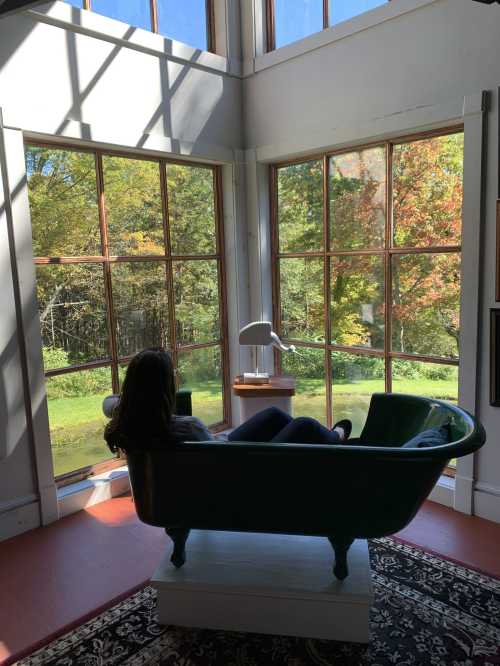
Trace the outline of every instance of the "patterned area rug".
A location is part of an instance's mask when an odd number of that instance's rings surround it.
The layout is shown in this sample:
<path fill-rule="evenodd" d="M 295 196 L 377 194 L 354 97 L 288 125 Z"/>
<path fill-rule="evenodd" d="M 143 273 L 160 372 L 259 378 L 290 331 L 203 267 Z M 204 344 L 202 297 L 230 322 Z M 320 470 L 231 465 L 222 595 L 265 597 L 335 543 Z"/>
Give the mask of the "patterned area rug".
<path fill-rule="evenodd" d="M 156 618 L 154 589 L 147 587 L 17 664 L 24 666 L 55 665 L 60 666 L 149 665 L 190 666 L 259 666 L 278 665 L 297 666 L 338 664 L 342 666 L 395 664 L 399 665 L 472 666 L 500 664 L 500 581 L 488 577 L 389 539 L 374 539 L 370 544 L 375 600 L 371 616 L 371 643 L 367 645 L 267 635 L 191 629 L 158 625 Z"/>

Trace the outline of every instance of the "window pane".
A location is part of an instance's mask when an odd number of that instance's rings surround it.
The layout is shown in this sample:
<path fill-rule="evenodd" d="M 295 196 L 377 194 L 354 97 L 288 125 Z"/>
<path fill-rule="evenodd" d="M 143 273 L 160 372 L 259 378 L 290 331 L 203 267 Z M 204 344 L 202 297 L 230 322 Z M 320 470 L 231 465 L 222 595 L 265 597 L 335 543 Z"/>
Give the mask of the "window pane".
<path fill-rule="evenodd" d="M 363 256 L 345 256 L 333 257 L 331 261 L 331 310 L 332 342 L 336 344 L 384 349 L 384 317 L 384 260 L 382 256 Z"/>
<path fill-rule="evenodd" d="M 279 249 L 281 253 L 292 252 L 320 251 L 323 247 L 323 170 L 322 161 L 313 161 L 279 168 L 277 172 L 278 192 Z"/>
<path fill-rule="evenodd" d="M 392 338 L 393 351 L 458 358 L 460 301 L 460 255 L 456 253 L 445 254 L 418 254 L 393 257 L 392 281 L 393 285 Z"/>
<path fill-rule="evenodd" d="M 112 394 L 111 381 L 111 373 L 109 368 L 99 368 L 99 369 L 74 372 L 46 379 L 46 383 L 52 451 L 56 477 L 63 474 L 113 458 L 103 438 L 104 428 L 108 420 L 102 413 L 102 402 L 105 396 Z"/>
<path fill-rule="evenodd" d="M 159 168 L 159 163 L 150 161 L 108 156 L 103 156 L 103 163 L 106 215 L 108 230 L 109 251 L 111 255 L 165 255 L 165 250 Z"/>
<path fill-rule="evenodd" d="M 172 253 L 180 255 L 189 254 L 216 254 L 216 230 L 213 171 L 211 169 L 174 165 L 167 165 L 168 206 Z"/>
<path fill-rule="evenodd" d="M 160 34 L 172 39 L 183 42 L 187 44 L 202 50 L 208 50 L 207 32 L 206 0 L 172 0 L 158 0 L 158 21 Z"/>
<path fill-rule="evenodd" d="M 296 394 L 292 400 L 294 417 L 303 416 L 311 416 L 326 425 L 326 397 L 325 374 L 325 354 L 323 350 L 301 348 L 295 353 L 285 353 L 281 354 L 283 374 L 290 375 L 297 379 Z"/>
<path fill-rule="evenodd" d="M 280 260 L 281 323 L 282 334 L 285 338 L 309 341 L 324 341 L 324 264 L 322 258 L 291 258 Z"/>
<path fill-rule="evenodd" d="M 463 184 L 463 133 L 458 133 L 394 146 L 393 161 L 393 197 L 394 243 L 403 246 L 459 245 L 461 241 L 461 227 Z"/>
<path fill-rule="evenodd" d="M 329 11 L 330 25 L 332 25 L 351 18 L 379 6 L 386 4 L 388 0 L 329 0 Z"/>
<path fill-rule="evenodd" d="M 36 267 L 38 305 L 42 336 L 45 370 L 65 367 L 102 359 L 109 356 L 108 333 L 104 288 L 103 266 L 99 264 L 87 264 L 69 265 L 44 265 Z"/>
<path fill-rule="evenodd" d="M 102 255 L 98 212 L 95 162 L 94 154 L 89 153 L 80 153 L 76 151 L 26 146 L 25 153 L 33 238 L 33 251 L 35 257 L 80 256 L 98 256 Z"/>
<path fill-rule="evenodd" d="M 65 0 L 65 2 L 79 8 L 82 8 L 83 6 L 82 0 Z"/>
<path fill-rule="evenodd" d="M 178 367 L 181 388 L 190 388 L 192 392 L 193 415 L 198 417 L 207 425 L 218 423 L 223 421 L 223 398 L 221 353 L 220 346 L 203 349 L 198 349 L 190 351 L 180 351 L 178 355 Z"/>
<path fill-rule="evenodd" d="M 311 34 L 323 30 L 323 0 L 276 0 L 275 21 L 275 34 L 276 48 L 301 39 Z"/>
<path fill-rule="evenodd" d="M 330 223 L 331 243 L 332 249 L 366 249 L 383 247 L 385 239 L 386 198 L 386 154 L 384 146 L 335 156 L 330 159 L 329 173 L 330 183 Z"/>
<path fill-rule="evenodd" d="M 392 388 L 394 392 L 412 394 L 449 401 L 454 403 L 458 403 L 458 367 L 441 364 L 410 361 L 399 359 L 392 359 Z"/>
<path fill-rule="evenodd" d="M 334 421 L 346 418 L 350 419 L 353 424 L 351 436 L 355 438 L 359 436 L 365 423 L 372 394 L 385 391 L 385 363 L 383 358 L 357 355 L 340 352 L 332 352 L 333 416 Z"/>
<path fill-rule="evenodd" d="M 112 266 L 112 278 L 113 298 L 116 322 L 118 353 L 120 357 L 132 355 L 147 347 L 156 346 L 166 347 L 168 343 L 168 300 L 166 288 L 166 271 L 164 262 L 131 262 L 129 263 L 117 263 Z"/>
<path fill-rule="evenodd" d="M 150 5 L 149 0 L 128 0 L 125 2 L 122 0 L 92 0 L 91 10 L 106 16 L 126 23 L 135 27 L 151 30 Z"/>
<path fill-rule="evenodd" d="M 209 342 L 220 339 L 218 279 L 217 260 L 198 260 L 187 262 L 174 262 L 173 267 L 177 340 L 178 344 L 191 344 Z"/>

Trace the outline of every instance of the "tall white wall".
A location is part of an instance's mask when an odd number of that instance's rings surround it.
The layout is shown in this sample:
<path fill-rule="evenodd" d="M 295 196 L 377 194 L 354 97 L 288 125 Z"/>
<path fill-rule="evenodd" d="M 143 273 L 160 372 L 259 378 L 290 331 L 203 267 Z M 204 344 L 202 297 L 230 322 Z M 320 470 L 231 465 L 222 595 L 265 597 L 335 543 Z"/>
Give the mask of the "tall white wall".
<path fill-rule="evenodd" d="M 500 430 L 500 409 L 489 406 L 489 308 L 495 306 L 495 207 L 498 180 L 497 89 L 500 84 L 500 6 L 488 6 L 468 0 L 394 0 L 389 4 L 360 17 L 273 53 L 261 55 L 252 51 L 252 30 L 255 24 L 255 14 L 247 13 L 243 33 L 246 37 L 244 96 L 246 150 L 251 149 L 262 163 L 340 146 L 361 139 L 380 138 L 409 129 L 422 129 L 445 123 L 447 112 L 451 121 L 460 120 L 462 100 L 486 90 L 493 91 L 491 111 L 489 115 L 487 210 L 481 270 L 482 285 L 480 297 L 481 333 L 478 355 L 480 375 L 479 415 L 488 432 L 488 442 L 475 458 L 474 512 L 500 522 L 500 448 L 497 434 Z M 262 197 L 258 188 L 254 188 L 253 197 Z M 464 377 L 463 382 L 474 383 L 474 377 Z"/>

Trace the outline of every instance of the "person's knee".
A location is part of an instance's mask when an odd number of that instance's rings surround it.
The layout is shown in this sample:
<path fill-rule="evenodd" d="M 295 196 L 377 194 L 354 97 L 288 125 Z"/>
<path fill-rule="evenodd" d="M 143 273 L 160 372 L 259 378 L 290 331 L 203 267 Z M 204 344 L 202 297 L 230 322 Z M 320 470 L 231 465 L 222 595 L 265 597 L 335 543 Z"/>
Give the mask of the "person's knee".
<path fill-rule="evenodd" d="M 296 426 L 303 428 L 307 428 L 316 429 L 318 422 L 314 419 L 310 417 L 301 416 L 294 419 L 294 422 Z"/>
<path fill-rule="evenodd" d="M 283 418 L 287 420 L 289 419 L 289 415 L 281 409 L 275 406 L 271 406 L 259 412 L 259 414 L 268 418 L 278 419 L 282 420 Z"/>

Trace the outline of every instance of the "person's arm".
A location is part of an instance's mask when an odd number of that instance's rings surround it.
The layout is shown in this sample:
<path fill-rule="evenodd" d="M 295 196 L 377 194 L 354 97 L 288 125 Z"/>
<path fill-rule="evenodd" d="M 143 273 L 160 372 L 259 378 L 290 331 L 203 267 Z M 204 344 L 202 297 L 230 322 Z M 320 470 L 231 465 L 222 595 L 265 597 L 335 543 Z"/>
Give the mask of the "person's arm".
<path fill-rule="evenodd" d="M 179 441 L 202 441 L 213 440 L 214 438 L 210 431 L 201 420 L 195 417 L 174 417 L 174 426 L 175 438 Z"/>

